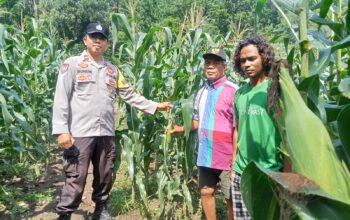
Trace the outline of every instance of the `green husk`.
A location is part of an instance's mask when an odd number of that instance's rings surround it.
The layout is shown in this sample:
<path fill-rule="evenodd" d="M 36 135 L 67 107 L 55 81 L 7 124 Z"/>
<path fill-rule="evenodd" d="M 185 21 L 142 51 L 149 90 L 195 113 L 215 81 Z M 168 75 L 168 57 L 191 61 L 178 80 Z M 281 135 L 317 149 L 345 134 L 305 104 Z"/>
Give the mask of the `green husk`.
<path fill-rule="evenodd" d="M 282 94 L 281 106 L 283 110 L 282 122 L 280 120 L 280 127 L 286 149 L 292 163 L 293 172 L 299 173 L 305 176 L 317 184 L 328 194 L 334 199 L 350 204 L 350 174 L 345 164 L 340 161 L 337 156 L 328 133 L 325 127 L 319 118 L 309 110 L 300 95 L 287 71 L 282 68 L 280 79 Z"/>

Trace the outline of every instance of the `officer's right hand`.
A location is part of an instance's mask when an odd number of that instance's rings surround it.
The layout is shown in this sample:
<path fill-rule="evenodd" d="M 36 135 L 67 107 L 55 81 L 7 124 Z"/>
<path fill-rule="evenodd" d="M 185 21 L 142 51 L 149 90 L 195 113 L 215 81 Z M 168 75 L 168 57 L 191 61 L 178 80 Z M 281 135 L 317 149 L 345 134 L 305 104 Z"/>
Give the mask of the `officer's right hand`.
<path fill-rule="evenodd" d="M 73 145 L 75 141 L 73 137 L 68 133 L 63 133 L 65 134 L 60 134 L 57 139 L 58 140 L 58 144 L 61 148 L 66 149 L 68 149 L 73 146 Z"/>
<path fill-rule="evenodd" d="M 157 111 L 170 111 L 170 109 L 174 106 L 169 102 L 161 102 L 163 103 L 159 103 L 157 107 Z"/>

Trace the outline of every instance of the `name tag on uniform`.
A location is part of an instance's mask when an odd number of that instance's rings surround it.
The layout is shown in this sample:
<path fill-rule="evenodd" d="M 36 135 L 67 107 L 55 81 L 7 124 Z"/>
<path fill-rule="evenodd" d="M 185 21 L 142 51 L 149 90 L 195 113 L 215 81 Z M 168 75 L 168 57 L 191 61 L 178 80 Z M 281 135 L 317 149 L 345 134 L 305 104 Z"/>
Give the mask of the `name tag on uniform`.
<path fill-rule="evenodd" d="M 95 81 L 94 77 L 92 73 L 80 73 L 76 75 L 76 81 L 79 82 L 93 82 Z"/>
<path fill-rule="evenodd" d="M 82 70 L 78 69 L 77 72 L 79 74 L 84 73 L 88 74 L 92 74 L 92 70 L 86 69 L 80 69 Z"/>

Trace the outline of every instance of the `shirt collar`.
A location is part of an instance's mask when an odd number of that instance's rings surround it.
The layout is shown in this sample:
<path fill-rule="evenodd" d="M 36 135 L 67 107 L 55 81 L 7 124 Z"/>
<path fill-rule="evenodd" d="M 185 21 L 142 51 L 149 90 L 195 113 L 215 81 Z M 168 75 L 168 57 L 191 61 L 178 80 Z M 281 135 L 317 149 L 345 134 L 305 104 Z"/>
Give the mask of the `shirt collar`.
<path fill-rule="evenodd" d="M 225 75 L 215 81 L 213 82 L 211 82 L 207 80 L 207 82 L 208 86 L 213 87 L 215 88 L 213 89 L 218 89 L 226 80 L 227 82 L 227 79 Z"/>
<path fill-rule="evenodd" d="M 106 66 L 109 64 L 107 62 L 104 58 L 103 61 L 99 62 L 95 62 L 95 61 L 91 59 L 87 53 L 86 49 L 81 55 L 83 58 L 83 62 L 89 62 L 97 67 Z"/>

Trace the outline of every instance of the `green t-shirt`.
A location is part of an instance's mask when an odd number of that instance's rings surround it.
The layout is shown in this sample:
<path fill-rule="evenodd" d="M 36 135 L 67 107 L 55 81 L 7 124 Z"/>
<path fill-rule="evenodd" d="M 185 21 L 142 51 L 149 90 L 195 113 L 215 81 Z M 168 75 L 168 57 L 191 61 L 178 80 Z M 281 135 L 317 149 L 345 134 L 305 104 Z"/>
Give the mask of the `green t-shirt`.
<path fill-rule="evenodd" d="M 234 107 L 236 116 L 239 120 L 238 133 L 238 153 L 234 165 L 235 172 L 241 174 L 250 161 L 254 161 L 263 167 L 275 171 L 277 171 L 283 168 L 283 156 L 279 150 L 281 139 L 277 128 L 273 120 L 272 115 L 267 112 L 267 89 L 270 82 L 267 80 L 255 87 L 251 87 L 249 83 L 243 86 L 236 92 L 235 99 L 235 103 Z"/>

